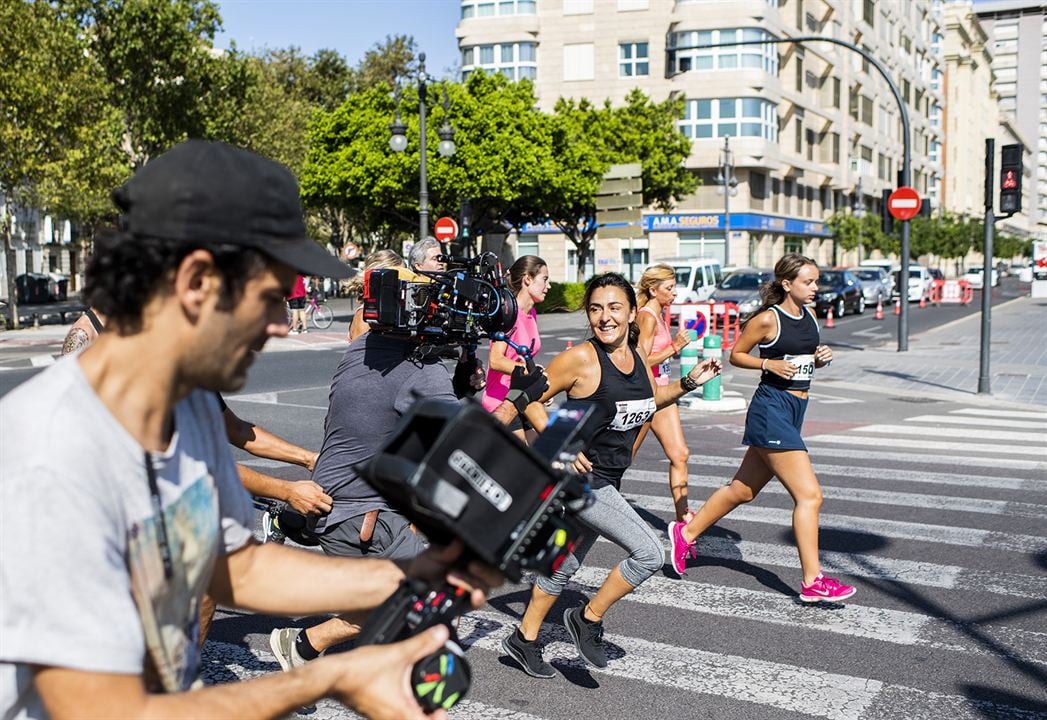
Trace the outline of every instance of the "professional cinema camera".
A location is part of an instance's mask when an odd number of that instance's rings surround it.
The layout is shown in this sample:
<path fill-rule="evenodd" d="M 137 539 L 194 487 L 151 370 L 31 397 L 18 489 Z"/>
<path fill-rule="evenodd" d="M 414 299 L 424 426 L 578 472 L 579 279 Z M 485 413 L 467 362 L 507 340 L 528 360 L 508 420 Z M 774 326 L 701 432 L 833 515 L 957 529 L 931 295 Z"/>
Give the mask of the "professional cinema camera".
<path fill-rule="evenodd" d="M 572 469 L 572 460 L 596 431 L 592 404 L 570 400 L 550 415 L 549 423 L 532 448 L 523 444 L 476 403 L 458 405 L 421 399 L 404 419 L 390 441 L 361 470 L 361 474 L 395 507 L 435 544 L 445 545 L 457 538 L 466 547 L 462 562 L 477 559 L 500 570 L 510 581 L 519 581 L 526 570 L 551 575 L 563 562 L 581 536 L 581 527 L 574 515 L 592 501 L 588 486 Z M 368 620 L 358 640 L 359 644 L 380 644 L 402 640 L 437 624 L 447 624 L 470 607 L 468 594 L 448 584 L 433 588 L 423 581 L 409 578 Z M 471 674 L 458 643 L 451 640 L 441 651 L 417 663 L 412 676 L 412 687 L 419 702 L 426 711 L 452 707 L 468 690 Z"/>
<path fill-rule="evenodd" d="M 365 274 L 363 296 L 363 317 L 372 329 L 383 333 L 417 339 L 422 355 L 456 346 L 475 346 L 479 340 L 497 332 L 507 332 L 515 324 L 517 313 L 516 297 L 507 286 L 500 263 L 494 253 L 485 253 L 472 259 L 443 255 L 438 258 L 449 267 L 444 271 L 412 271 L 405 269 L 371 269 Z"/>

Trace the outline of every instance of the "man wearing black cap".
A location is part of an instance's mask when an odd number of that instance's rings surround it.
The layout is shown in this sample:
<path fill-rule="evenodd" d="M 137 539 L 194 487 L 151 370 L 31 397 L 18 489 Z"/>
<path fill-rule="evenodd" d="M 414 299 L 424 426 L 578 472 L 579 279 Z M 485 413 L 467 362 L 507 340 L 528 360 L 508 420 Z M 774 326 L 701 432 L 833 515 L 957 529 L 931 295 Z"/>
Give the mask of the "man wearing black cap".
<path fill-rule="evenodd" d="M 447 628 L 437 628 L 399 644 L 369 647 L 325 658 L 289 673 L 209 688 L 199 688 L 198 605 L 205 590 L 223 604 L 265 613 L 302 615 L 367 611 L 385 600 L 405 574 L 391 561 L 336 559 L 252 540 L 254 520 L 250 498 L 239 485 L 214 393 L 240 389 L 254 357 L 269 337 L 286 335 L 284 300 L 297 272 L 343 278 L 347 268 L 306 237 L 295 179 L 283 166 L 224 144 L 189 141 L 154 159 L 113 195 L 121 213 L 120 230 L 99 240 L 87 275 L 86 302 L 109 316 L 109 330 L 81 354 L 63 359 L 0 400 L 3 520 L 0 527 L 0 715 L 6 718 L 123 717 L 277 717 L 329 695 L 372 717 L 423 717 L 407 685 L 411 666 L 446 641 Z M 422 556 L 411 571 L 434 580 L 445 576 L 453 550 Z M 465 582 L 484 588 L 500 578 L 479 566 Z M 471 600 L 482 603 L 483 590 L 475 589 Z"/>

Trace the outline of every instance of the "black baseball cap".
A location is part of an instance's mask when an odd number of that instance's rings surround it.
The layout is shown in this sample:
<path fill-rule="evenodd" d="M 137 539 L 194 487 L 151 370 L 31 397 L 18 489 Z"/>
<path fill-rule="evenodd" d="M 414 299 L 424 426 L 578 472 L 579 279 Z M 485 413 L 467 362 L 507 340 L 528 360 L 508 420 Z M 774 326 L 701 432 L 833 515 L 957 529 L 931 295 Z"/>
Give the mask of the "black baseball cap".
<path fill-rule="evenodd" d="M 249 151 L 219 142 L 188 140 L 151 160 L 123 185 L 113 191 L 113 200 L 121 212 L 120 226 L 132 234 L 193 243 L 224 243 L 254 248 L 304 274 L 340 278 L 349 278 L 350 268 L 308 237 L 305 228 L 297 181 L 285 166 Z"/>

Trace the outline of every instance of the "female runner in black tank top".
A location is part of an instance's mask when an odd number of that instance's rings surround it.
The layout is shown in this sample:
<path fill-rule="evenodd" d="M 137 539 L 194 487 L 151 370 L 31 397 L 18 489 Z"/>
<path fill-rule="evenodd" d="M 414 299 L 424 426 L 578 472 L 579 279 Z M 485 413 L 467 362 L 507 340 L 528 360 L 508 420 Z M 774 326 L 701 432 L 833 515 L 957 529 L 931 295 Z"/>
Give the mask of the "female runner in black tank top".
<path fill-rule="evenodd" d="M 657 535 L 618 492 L 621 477 L 631 463 L 633 443 L 641 426 L 650 419 L 657 407 L 664 407 L 719 373 L 720 363 L 712 359 L 700 364 L 684 379 L 656 388 L 645 354 L 637 349 L 638 329 L 635 325 L 637 305 L 634 289 L 620 274 L 608 273 L 591 279 L 583 301 L 594 338 L 557 356 L 546 370 L 550 388 L 541 400 L 545 401 L 564 391 L 573 399 L 594 401 L 602 422 L 588 448 L 575 462 L 576 470 L 589 475 L 595 502 L 578 515 L 587 528 L 586 536 L 550 578 L 538 577 L 520 627 L 502 642 L 503 649 L 532 677 L 552 677 L 556 672 L 542 659 L 537 637 L 544 618 L 598 536 L 603 536 L 629 551 L 629 555 L 614 568 L 591 600 L 564 612 L 564 623 L 584 661 L 601 668 L 608 662 L 602 644 L 602 619 L 609 608 L 664 565 L 664 551 Z"/>
<path fill-rule="evenodd" d="M 839 601 L 854 595 L 856 589 L 821 574 L 818 544 L 818 515 L 823 497 L 800 433 L 813 371 L 829 364 L 833 357 L 830 347 L 818 344 L 818 326 L 806 305 L 815 300 L 819 271 L 814 261 L 798 254 L 786 254 L 775 265 L 775 280 L 762 289 L 763 305 L 744 323 L 742 335 L 731 351 L 730 361 L 735 367 L 762 371 L 761 381 L 749 406 L 743 443 L 749 447 L 732 481 L 714 492 L 689 523 L 671 523 L 669 530 L 672 566 L 681 575 L 698 536 L 739 505 L 752 501 L 772 477 L 777 476 L 794 500 L 793 525 L 803 577 L 799 599 L 806 602 Z M 756 345 L 761 349 L 759 359 L 749 354 Z"/>

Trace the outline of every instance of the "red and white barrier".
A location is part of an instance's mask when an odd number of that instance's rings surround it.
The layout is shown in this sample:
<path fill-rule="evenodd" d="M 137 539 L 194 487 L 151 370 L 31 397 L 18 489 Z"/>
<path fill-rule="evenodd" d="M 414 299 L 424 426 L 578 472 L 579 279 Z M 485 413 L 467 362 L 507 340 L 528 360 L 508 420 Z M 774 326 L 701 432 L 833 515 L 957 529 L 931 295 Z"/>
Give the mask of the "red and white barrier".
<path fill-rule="evenodd" d="M 932 304 L 967 304 L 973 301 L 973 287 L 965 280 L 935 280 L 930 286 L 930 300 Z"/>

